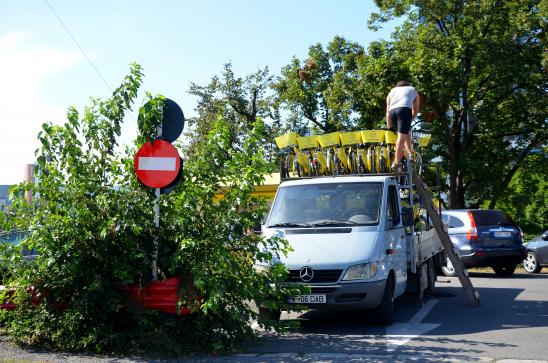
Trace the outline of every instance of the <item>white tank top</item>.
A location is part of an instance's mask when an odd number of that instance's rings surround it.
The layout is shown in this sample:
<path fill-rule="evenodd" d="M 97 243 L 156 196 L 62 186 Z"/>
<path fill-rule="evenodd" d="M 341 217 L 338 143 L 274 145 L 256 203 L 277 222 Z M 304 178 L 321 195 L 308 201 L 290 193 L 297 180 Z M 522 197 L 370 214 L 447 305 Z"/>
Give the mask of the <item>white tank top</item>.
<path fill-rule="evenodd" d="M 396 108 L 403 107 L 407 107 L 412 109 L 413 102 L 415 98 L 418 94 L 414 87 L 410 86 L 402 86 L 398 87 L 393 87 L 389 94 L 390 100 L 389 110 Z"/>

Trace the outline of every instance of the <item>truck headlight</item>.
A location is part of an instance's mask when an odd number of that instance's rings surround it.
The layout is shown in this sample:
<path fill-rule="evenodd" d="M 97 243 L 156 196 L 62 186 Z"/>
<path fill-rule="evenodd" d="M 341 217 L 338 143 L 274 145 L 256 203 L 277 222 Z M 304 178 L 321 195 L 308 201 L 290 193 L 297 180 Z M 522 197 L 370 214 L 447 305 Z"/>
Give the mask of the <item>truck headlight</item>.
<path fill-rule="evenodd" d="M 367 263 L 350 266 L 343 277 L 343 281 L 354 280 L 360 280 L 367 279 L 372 277 L 376 274 L 378 266 L 376 262 Z"/>

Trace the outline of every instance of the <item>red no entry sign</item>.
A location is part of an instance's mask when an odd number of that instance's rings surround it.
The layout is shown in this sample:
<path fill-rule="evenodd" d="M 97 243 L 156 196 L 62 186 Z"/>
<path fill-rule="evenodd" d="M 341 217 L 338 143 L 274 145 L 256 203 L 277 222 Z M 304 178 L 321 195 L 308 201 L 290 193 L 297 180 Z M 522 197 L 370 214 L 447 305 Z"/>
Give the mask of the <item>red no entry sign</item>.
<path fill-rule="evenodd" d="M 161 188 L 170 184 L 178 175 L 181 165 L 180 157 L 176 149 L 168 142 L 161 140 L 155 140 L 153 143 L 147 142 L 140 148 L 135 157 L 134 162 L 135 171 L 138 178 L 144 185 L 155 188 Z"/>

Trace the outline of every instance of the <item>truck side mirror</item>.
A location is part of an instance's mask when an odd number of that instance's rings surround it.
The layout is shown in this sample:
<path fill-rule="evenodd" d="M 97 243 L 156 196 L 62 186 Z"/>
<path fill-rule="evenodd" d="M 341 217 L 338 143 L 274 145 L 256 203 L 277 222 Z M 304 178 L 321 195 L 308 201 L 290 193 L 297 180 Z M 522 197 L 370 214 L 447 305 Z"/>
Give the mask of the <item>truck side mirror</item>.
<path fill-rule="evenodd" d="M 413 208 L 411 207 L 402 207 L 402 215 L 403 223 L 404 227 L 409 227 L 413 226 L 414 222 L 413 213 Z"/>

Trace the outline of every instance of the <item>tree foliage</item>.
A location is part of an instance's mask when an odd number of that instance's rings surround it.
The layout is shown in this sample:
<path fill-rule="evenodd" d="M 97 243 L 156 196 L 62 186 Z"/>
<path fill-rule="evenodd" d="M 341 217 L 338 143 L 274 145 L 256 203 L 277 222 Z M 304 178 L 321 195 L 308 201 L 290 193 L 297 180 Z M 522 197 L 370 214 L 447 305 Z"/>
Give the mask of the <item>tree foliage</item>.
<path fill-rule="evenodd" d="M 545 231 L 548 224 L 548 182 L 546 178 L 546 170 L 548 170 L 548 160 L 544 151 L 536 150 L 535 154 L 529 156 L 523 161 L 522 166 L 514 175 L 508 186 L 509 192 L 500 196 L 497 203 L 497 207 L 511 214 L 520 227 L 528 234 L 526 237 L 532 237 Z M 489 200 L 484 203 L 491 203 Z"/>
<path fill-rule="evenodd" d="M 287 115 L 285 119 L 286 128 L 302 132 L 313 130 L 326 133 L 338 130 L 352 129 L 359 124 L 372 124 L 367 114 L 359 113 L 363 105 L 363 99 L 359 93 L 358 64 L 364 52 L 363 47 L 354 42 L 350 42 L 340 37 L 335 37 L 333 41 L 329 43 L 326 50 L 320 43 L 310 46 L 308 53 L 308 59 L 304 61 L 294 57 L 289 65 L 283 67 L 281 74 L 274 83 L 272 87 L 276 93 L 275 107 Z"/>
<path fill-rule="evenodd" d="M 405 15 L 407 19 L 395 34 L 393 43 L 412 79 L 428 101 L 427 110 L 435 112 L 434 139 L 439 154 L 446 162 L 450 183 L 451 208 L 465 207 L 466 202 L 477 206 L 490 199 L 490 207 L 496 206 L 497 199 L 506 192 L 513 175 L 523 166 L 523 162 L 533 149 L 545 144 L 547 137 L 546 112 L 546 35 L 545 31 L 546 7 L 539 1 L 445 1 L 377 0 L 381 12 L 373 15 L 370 22 L 374 27 L 394 17 Z"/>
<path fill-rule="evenodd" d="M 250 121 L 245 132 L 241 134 L 238 148 L 233 147 L 227 121 L 221 117 L 213 123 L 204 140 L 202 151 L 185 162 L 185 178 L 173 192 L 160 198 L 160 229 L 156 230 L 153 223 L 153 191 L 140 185 L 133 172 L 134 146 L 123 153 L 117 152 L 117 140 L 124 115 L 132 106 L 142 79 L 141 68 L 135 63 L 119 88 L 106 100 L 93 99 L 82 116 L 73 108 L 69 109 L 67 122 L 60 127 L 45 123 L 39 137 L 41 145 L 37 151 L 40 182 L 36 185 L 19 185 L 13 192 L 14 201 L 8 219 L 2 220 L 4 228 L 22 228 L 31 232 L 25 247 L 35 249 L 40 256 L 30 265 L 10 255 L 8 267 L 12 273 L 8 285 L 18 287 L 16 297 L 17 309 L 6 316 L 6 331 L 16 342 L 65 350 L 122 351 L 155 351 L 166 354 L 231 349 L 254 334 L 248 322 L 257 318 L 248 301 L 265 301 L 271 305 L 282 304 L 294 291 L 282 285 L 287 275 L 285 267 L 271 262 L 276 254 L 288 252 L 286 241 L 274 238 L 267 241 L 249 232 L 266 209 L 264 201 L 251 197 L 252 188 L 262 181 L 262 173 L 271 168 L 261 151 L 264 128 L 261 120 Z M 181 290 L 182 304 L 192 308 L 193 314 L 187 316 L 171 315 L 141 308 L 126 293 L 128 284 L 146 285 L 150 281 L 153 234 L 158 235 L 160 276 L 181 277 L 188 285 Z M 149 140 L 158 124 L 163 97 L 149 94 L 144 107 L 140 108 L 141 141 Z M 35 204 L 29 205 L 23 198 L 23 191 L 30 188 L 36 193 Z M 32 297 L 23 287 L 31 287 L 42 302 L 34 307 Z M 268 267 L 260 271 L 253 268 L 256 261 Z M 199 293 L 202 300 L 198 302 L 192 290 Z M 224 196 L 220 199 L 218 192 L 224 188 Z M 273 322 L 258 320 L 271 327 Z"/>
<path fill-rule="evenodd" d="M 190 129 L 186 133 L 190 140 L 190 147 L 185 151 L 190 154 L 200 149 L 195 147 L 200 144 L 207 136 L 220 115 L 224 118 L 230 131 L 232 144 L 238 144 L 240 134 L 251 130 L 258 117 L 264 118 L 272 116 L 271 103 L 266 94 L 272 78 L 267 67 L 242 78 L 235 75 L 230 62 L 224 65 L 224 70 L 220 76 L 215 75 L 207 85 L 203 86 L 191 82 L 189 93 L 197 97 L 197 116 L 189 120 Z"/>

